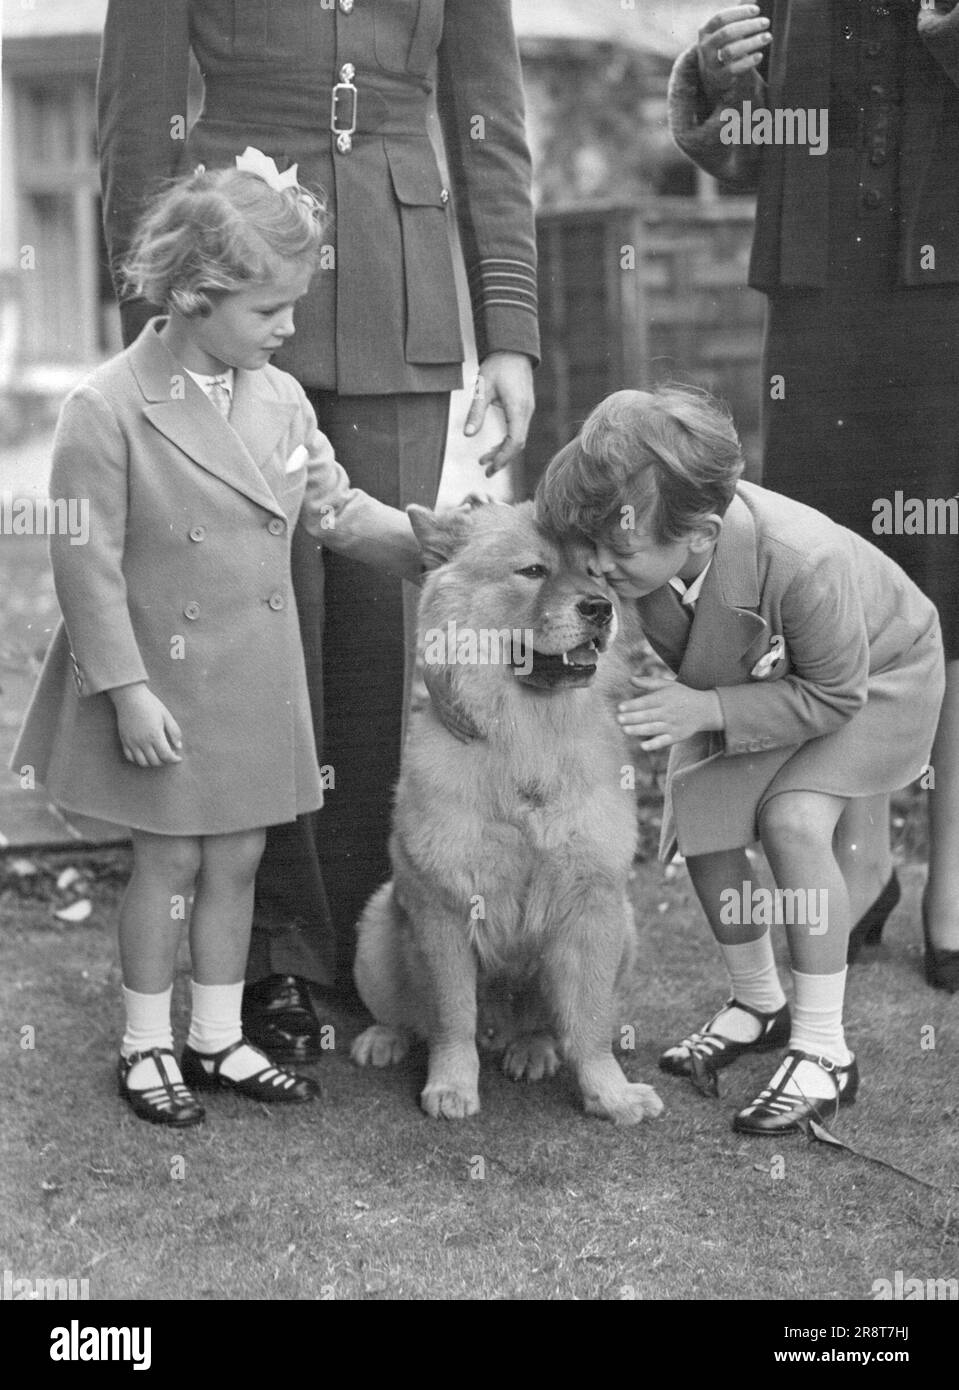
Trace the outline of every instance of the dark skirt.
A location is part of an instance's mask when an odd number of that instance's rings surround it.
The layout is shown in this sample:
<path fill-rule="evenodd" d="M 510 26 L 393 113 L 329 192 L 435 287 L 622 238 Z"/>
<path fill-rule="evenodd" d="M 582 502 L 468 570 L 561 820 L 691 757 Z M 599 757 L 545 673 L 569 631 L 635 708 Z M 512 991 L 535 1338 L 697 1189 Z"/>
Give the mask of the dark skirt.
<path fill-rule="evenodd" d="M 816 508 L 875 544 L 897 562 L 939 609 L 947 661 L 959 658 L 959 534 L 881 534 L 881 499 L 887 499 L 894 514 L 898 492 L 900 523 L 910 498 L 929 499 L 953 497 L 959 492 L 959 286 L 901 289 L 873 285 L 824 290 L 781 292 L 770 297 L 764 360 L 764 485 Z M 770 399 L 770 381 L 781 376 L 783 399 Z"/>

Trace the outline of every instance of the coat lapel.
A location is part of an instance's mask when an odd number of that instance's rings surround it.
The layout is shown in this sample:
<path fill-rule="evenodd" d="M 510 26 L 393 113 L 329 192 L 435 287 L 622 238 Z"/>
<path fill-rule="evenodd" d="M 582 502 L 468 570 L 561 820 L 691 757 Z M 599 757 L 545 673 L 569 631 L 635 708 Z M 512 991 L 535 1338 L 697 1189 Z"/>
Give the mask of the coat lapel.
<path fill-rule="evenodd" d="M 199 387 L 159 339 L 156 329 L 161 320 L 153 319 L 129 350 L 129 361 L 146 402 L 143 412 L 154 428 L 202 468 L 255 503 L 280 516 L 285 516 L 261 469 L 291 422 L 296 406 L 262 398 L 257 406 L 258 391 L 253 372 L 237 371 L 234 392 L 234 406 L 229 422 L 223 419 Z"/>
<path fill-rule="evenodd" d="M 707 689 L 730 684 L 742 684 L 742 655 L 767 632 L 767 624 L 758 611 L 760 600 L 756 533 L 752 513 L 738 494 L 728 508 L 719 540 L 698 601 L 684 656 L 678 670 L 678 679 L 694 688 Z"/>

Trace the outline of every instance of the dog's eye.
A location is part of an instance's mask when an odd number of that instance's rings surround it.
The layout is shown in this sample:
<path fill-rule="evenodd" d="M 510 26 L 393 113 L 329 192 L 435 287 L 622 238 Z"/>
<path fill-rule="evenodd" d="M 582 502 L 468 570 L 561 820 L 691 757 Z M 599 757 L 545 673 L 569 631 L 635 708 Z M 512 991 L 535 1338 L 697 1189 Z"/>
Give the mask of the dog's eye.
<path fill-rule="evenodd" d="M 515 572 L 518 575 L 531 579 L 537 580 L 546 578 L 548 574 L 548 570 L 544 565 L 538 564 L 534 564 L 520 569 Z"/>

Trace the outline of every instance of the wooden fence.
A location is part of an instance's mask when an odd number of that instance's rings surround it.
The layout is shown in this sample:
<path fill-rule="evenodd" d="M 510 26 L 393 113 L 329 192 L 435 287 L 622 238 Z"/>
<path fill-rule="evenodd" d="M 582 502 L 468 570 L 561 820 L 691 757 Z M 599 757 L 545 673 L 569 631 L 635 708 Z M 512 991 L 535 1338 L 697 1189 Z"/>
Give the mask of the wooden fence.
<path fill-rule="evenodd" d="M 754 477 L 757 471 L 761 340 L 764 297 L 746 287 L 754 208 L 752 199 L 718 199 L 708 202 L 679 197 L 652 199 L 635 206 L 599 205 L 541 212 L 538 221 L 543 359 L 537 375 L 537 410 L 526 454 L 526 486 L 532 487 L 554 451 L 571 438 L 590 409 L 609 391 L 673 380 L 705 387 L 731 403 Z"/>

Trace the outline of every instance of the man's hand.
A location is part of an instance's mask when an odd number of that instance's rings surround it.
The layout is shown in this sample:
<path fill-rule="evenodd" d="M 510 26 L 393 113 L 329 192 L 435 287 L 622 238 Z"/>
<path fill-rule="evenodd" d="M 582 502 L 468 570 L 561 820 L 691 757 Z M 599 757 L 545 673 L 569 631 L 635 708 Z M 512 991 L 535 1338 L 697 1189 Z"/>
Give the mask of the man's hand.
<path fill-rule="evenodd" d="M 920 8 L 917 18 L 917 30 L 921 37 L 928 38 L 945 37 L 950 28 L 959 39 L 959 7 L 953 3 L 941 3 L 937 2 L 934 8 L 928 8 L 924 5 Z"/>
<path fill-rule="evenodd" d="M 724 722 L 720 701 L 715 690 L 705 691 L 697 690 L 670 679 L 655 677 L 632 677 L 631 684 L 649 693 L 618 704 L 618 721 L 626 733 L 646 740 L 639 745 L 647 752 L 672 746 L 700 732 L 723 730 Z"/>
<path fill-rule="evenodd" d="M 482 426 L 488 407 L 498 405 L 505 415 L 506 435 L 499 445 L 485 453 L 479 461 L 488 478 L 519 458 L 524 447 L 534 407 L 532 362 L 524 354 L 512 352 L 494 352 L 489 355 L 480 366 L 473 398 L 464 428 L 464 434 L 471 436 L 476 434 Z"/>
<path fill-rule="evenodd" d="M 181 762 L 182 737 L 179 725 L 161 701 L 142 682 L 108 691 L 115 707 L 119 736 L 125 758 L 141 767 L 154 767 Z"/>

